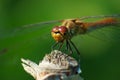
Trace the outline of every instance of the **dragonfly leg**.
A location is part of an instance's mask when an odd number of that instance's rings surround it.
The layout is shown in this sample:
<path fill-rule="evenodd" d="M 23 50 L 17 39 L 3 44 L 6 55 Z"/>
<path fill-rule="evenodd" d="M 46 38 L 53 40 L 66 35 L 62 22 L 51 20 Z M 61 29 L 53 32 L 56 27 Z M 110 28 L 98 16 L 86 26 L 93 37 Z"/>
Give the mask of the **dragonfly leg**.
<path fill-rule="evenodd" d="M 62 42 L 58 42 L 54 44 L 51 48 L 52 50 L 56 49 L 54 48 L 58 46 L 59 43 L 58 51 L 59 50 L 62 48 L 63 44 L 63 42 L 61 43 Z"/>
<path fill-rule="evenodd" d="M 59 43 L 57 41 L 53 46 L 52 44 L 51 50 L 54 50 L 55 48 Z"/>
<path fill-rule="evenodd" d="M 67 49 L 70 53 L 69 52 L 70 56 L 73 52 L 69 41 L 67 39 L 66 41 L 66 45 Z"/>
<path fill-rule="evenodd" d="M 58 49 L 59 51 L 62 47 L 63 45 L 63 41 L 61 44 L 60 42 L 60 45 Z"/>
<path fill-rule="evenodd" d="M 66 41 L 66 50 L 70 49 L 69 48 L 69 45 L 68 47 L 69 43 L 67 39 Z"/>
<path fill-rule="evenodd" d="M 76 46 L 74 44 L 70 39 L 69 41 L 75 49 L 78 55 L 79 54 L 80 56 L 80 53 Z"/>

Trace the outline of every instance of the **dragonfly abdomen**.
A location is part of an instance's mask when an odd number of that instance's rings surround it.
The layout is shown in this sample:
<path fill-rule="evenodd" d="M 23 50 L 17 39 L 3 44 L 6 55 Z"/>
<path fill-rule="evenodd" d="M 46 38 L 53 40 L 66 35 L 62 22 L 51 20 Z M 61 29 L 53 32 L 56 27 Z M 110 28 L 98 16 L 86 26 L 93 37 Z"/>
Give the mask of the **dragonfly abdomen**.
<path fill-rule="evenodd" d="M 96 22 L 84 23 L 83 22 L 84 27 L 88 30 L 86 31 L 97 29 L 106 27 L 115 25 L 119 24 L 119 21 L 115 18 L 107 18 Z"/>

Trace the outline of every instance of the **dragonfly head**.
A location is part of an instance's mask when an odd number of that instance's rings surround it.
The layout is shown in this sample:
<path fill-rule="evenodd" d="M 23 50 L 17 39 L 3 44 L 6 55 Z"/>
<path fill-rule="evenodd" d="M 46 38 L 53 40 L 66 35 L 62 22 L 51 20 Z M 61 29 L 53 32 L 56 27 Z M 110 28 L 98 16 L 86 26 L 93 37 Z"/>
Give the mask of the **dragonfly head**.
<path fill-rule="evenodd" d="M 55 41 L 59 42 L 63 42 L 66 38 L 68 31 L 68 29 L 64 26 L 57 26 L 53 28 L 51 32 L 51 34 Z"/>

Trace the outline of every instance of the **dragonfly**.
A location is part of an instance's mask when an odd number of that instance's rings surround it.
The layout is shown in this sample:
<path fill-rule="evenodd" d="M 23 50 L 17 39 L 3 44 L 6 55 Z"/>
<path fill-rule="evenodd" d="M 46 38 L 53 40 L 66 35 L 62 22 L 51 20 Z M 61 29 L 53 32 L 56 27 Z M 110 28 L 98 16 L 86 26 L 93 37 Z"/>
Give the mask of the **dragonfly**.
<path fill-rule="evenodd" d="M 57 43 L 53 46 L 55 46 L 60 43 L 62 43 L 59 48 L 59 50 L 62 46 L 64 42 L 65 40 L 66 42 L 66 46 L 68 51 L 69 49 L 70 53 L 73 53 L 71 46 L 73 46 L 79 55 L 80 53 L 79 51 L 73 42 L 71 40 L 74 36 L 79 35 L 86 34 L 92 30 L 95 30 L 99 28 L 99 29 L 101 28 L 108 27 L 113 25 L 114 26 L 120 24 L 119 19 L 118 21 L 117 17 L 120 17 L 120 15 L 115 15 L 111 16 L 93 16 L 81 18 L 79 19 L 80 18 L 70 19 L 63 20 L 61 25 L 59 26 L 54 27 L 51 32 L 52 36 Z M 83 19 L 92 18 L 96 18 L 98 17 L 105 17 L 103 18 L 105 19 L 94 22 L 82 22 Z"/>
<path fill-rule="evenodd" d="M 56 41 L 56 43 L 52 45 L 52 49 L 55 49 L 57 47 L 59 51 L 63 46 L 64 43 L 65 45 L 67 50 L 71 55 L 73 52 L 73 47 L 77 53 L 78 54 L 80 55 L 80 52 L 72 40 L 71 40 L 74 36 L 87 34 L 94 31 L 98 29 L 107 28 L 111 28 L 110 26 L 112 26 L 112 28 L 116 28 L 120 28 L 120 14 L 116 14 L 114 15 L 105 15 L 91 16 L 87 16 L 79 18 L 68 19 L 58 20 L 49 21 L 36 23 L 35 24 L 31 24 L 25 25 L 19 28 L 18 29 L 18 30 L 22 30 L 33 27 L 37 26 L 40 27 L 44 25 L 47 25 L 57 23 L 61 23 L 61 25 L 53 27 L 51 30 L 51 34 L 52 38 Z M 99 19 L 101 20 L 89 21 L 85 21 L 83 20 L 88 20 L 91 19 Z M 17 30 L 14 31 L 17 32 Z"/>

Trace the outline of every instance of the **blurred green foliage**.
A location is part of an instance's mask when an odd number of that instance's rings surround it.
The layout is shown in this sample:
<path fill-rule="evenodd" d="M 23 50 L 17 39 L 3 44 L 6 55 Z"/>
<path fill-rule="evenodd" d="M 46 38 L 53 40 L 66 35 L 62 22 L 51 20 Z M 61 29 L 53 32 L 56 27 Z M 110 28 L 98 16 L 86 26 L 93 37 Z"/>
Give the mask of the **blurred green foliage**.
<path fill-rule="evenodd" d="M 84 16 L 99 15 L 119 14 L 120 12 L 120 1 L 118 0 L 73 0 L 42 0 L 0 0 L 0 79 L 3 80 L 33 80 L 33 78 L 24 71 L 21 65 L 20 57 L 21 58 L 27 58 L 38 63 L 42 58 L 45 54 L 50 52 L 52 44 L 54 43 L 54 41 L 50 36 L 50 32 L 53 25 L 52 24 L 48 25 L 44 25 L 40 27 L 37 27 L 24 30 L 21 30 L 17 32 L 17 27 L 27 24 L 30 24 L 38 22 L 53 20 L 57 20 L 71 18 L 76 18 Z M 120 50 L 120 41 L 112 42 L 102 41 L 88 36 L 83 39 L 80 39 L 80 36 L 75 37 L 73 40 L 79 49 L 81 53 L 81 62 L 82 74 L 81 74 L 84 78 L 86 80 L 120 80 Z M 113 36 L 114 34 L 110 35 Z M 110 41 L 109 38 L 108 41 Z"/>

